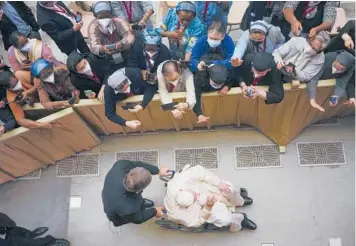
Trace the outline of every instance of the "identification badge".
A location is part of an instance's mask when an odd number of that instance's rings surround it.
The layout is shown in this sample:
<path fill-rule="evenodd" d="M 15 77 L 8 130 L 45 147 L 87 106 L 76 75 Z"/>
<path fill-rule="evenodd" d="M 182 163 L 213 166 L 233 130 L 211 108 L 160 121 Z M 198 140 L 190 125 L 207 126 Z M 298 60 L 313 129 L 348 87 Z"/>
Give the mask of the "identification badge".
<path fill-rule="evenodd" d="M 121 52 L 117 53 L 116 53 L 112 55 L 113 60 L 115 64 L 123 63 L 124 61 L 124 60 L 122 56 Z"/>
<path fill-rule="evenodd" d="M 263 21 L 264 21 L 270 24 L 272 21 L 272 17 L 271 17 L 265 16 L 267 17 L 263 17 Z"/>

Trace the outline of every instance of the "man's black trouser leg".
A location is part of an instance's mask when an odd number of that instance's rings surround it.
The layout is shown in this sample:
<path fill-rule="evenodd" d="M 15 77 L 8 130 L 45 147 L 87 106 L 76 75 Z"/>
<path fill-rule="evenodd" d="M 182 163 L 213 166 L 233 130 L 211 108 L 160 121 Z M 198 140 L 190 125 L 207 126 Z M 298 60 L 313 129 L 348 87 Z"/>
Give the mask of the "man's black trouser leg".
<path fill-rule="evenodd" d="M 31 231 L 21 227 L 14 227 L 7 232 L 6 237 L 5 239 L 13 246 L 47 246 L 52 244 L 55 242 L 55 238 L 49 235 L 45 237 L 41 238 L 39 238 L 33 239 L 34 235 Z"/>

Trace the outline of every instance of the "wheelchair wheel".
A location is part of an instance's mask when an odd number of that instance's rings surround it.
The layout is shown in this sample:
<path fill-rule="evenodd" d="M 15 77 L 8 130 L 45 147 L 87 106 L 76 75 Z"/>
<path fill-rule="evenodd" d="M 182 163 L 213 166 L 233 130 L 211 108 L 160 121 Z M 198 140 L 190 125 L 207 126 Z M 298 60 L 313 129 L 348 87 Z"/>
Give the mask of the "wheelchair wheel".
<path fill-rule="evenodd" d="M 181 230 L 181 228 L 182 226 L 178 224 L 173 221 L 165 219 L 160 219 L 162 220 L 156 220 L 155 222 L 158 226 L 169 229 L 174 230 Z"/>

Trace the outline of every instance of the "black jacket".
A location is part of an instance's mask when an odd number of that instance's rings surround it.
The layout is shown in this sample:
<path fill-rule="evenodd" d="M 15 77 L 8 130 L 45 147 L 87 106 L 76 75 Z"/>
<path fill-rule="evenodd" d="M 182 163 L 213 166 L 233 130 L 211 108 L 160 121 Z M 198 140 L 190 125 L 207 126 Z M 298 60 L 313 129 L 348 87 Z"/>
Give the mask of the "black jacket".
<path fill-rule="evenodd" d="M 343 33 L 344 34 L 348 34 L 352 39 L 355 45 L 355 20 L 350 20 L 344 25 L 337 36 L 333 37 L 324 52 L 326 53 L 344 49 L 346 50 L 355 56 L 355 47 L 352 49 L 348 49 L 344 46 L 344 42 L 342 38 Z"/>
<path fill-rule="evenodd" d="M 126 174 L 132 169 L 136 167 L 142 167 L 148 170 L 153 175 L 159 174 L 159 169 L 155 166 L 139 161 L 119 160 L 113 166 L 106 176 L 102 192 L 102 196 L 104 211 L 110 221 L 112 221 L 115 226 L 123 225 L 129 223 L 140 224 L 150 219 L 156 215 L 156 210 L 153 208 L 145 209 L 143 206 L 143 201 L 142 194 L 129 192 L 123 187 L 123 181 Z"/>
<path fill-rule="evenodd" d="M 57 45 L 60 50 L 68 55 L 73 51 L 79 49 L 81 53 L 89 53 L 90 51 L 80 31 L 74 31 L 73 27 L 73 23 L 67 18 L 49 9 L 44 8 L 38 1 L 37 4 L 37 20 L 42 30 L 46 32 L 54 41 Z M 65 9 L 69 14 L 74 15 L 62 2 L 58 1 L 57 4 Z"/>
<path fill-rule="evenodd" d="M 353 73 L 353 75 L 347 85 L 346 89 L 347 99 L 354 98 L 355 98 L 355 73 Z"/>
<path fill-rule="evenodd" d="M 87 90 L 91 90 L 98 95 L 99 92 L 103 84 L 107 84 L 107 80 L 109 76 L 110 76 L 112 72 L 108 63 L 105 59 L 98 57 L 91 53 L 85 54 L 80 54 L 76 52 L 72 52 L 67 60 L 67 66 L 70 72 L 70 78 L 72 83 L 80 92 L 80 99 L 86 99 L 84 91 Z M 89 63 L 93 73 L 100 78 L 100 84 L 91 77 L 76 72 L 75 66 L 78 62 L 82 60 L 82 59 L 86 59 Z"/>
<path fill-rule="evenodd" d="M 282 101 L 284 97 L 284 90 L 283 86 L 282 75 L 280 71 L 275 67 L 273 67 L 270 72 L 269 72 L 259 81 L 257 85 L 268 85 L 269 87 L 267 94 L 266 100 L 266 104 L 271 104 L 278 103 Z M 254 80 L 252 70 L 251 72 L 252 67 L 252 63 L 246 63 L 244 62 L 240 73 L 238 77 L 238 82 L 241 83 L 241 82 L 245 82 L 247 86 L 248 86 L 252 85 L 253 81 Z"/>
<path fill-rule="evenodd" d="M 35 19 L 35 18 L 30 8 L 22 1 L 17 2 L 13 1 L 8 1 L 7 3 L 11 4 L 13 7 L 15 9 L 22 19 L 24 21 L 30 26 L 31 26 L 33 31 L 39 31 L 39 26 Z M 5 50 L 9 50 L 8 49 L 11 45 L 9 41 L 9 37 L 12 32 L 17 31 L 17 28 L 15 24 L 4 14 L 3 14 L 2 18 L 0 21 L 0 29 L 2 34 L 2 38 L 4 45 Z"/>
<path fill-rule="evenodd" d="M 128 67 L 132 67 L 139 68 L 142 70 L 146 70 L 147 69 L 147 65 L 146 63 L 147 57 L 144 56 L 143 50 L 143 44 L 141 45 L 142 49 L 132 49 L 128 61 Z M 163 62 L 171 59 L 171 55 L 169 49 L 163 44 L 161 44 L 159 53 L 155 59 L 154 65 L 151 69 L 150 73 L 156 73 L 157 71 L 158 66 Z"/>
<path fill-rule="evenodd" d="M 13 129 L 17 126 L 17 123 L 13 115 L 11 110 L 7 104 L 4 108 L 0 108 L 0 119 L 5 125 L 4 124 L 5 130 L 5 132 L 7 132 Z M 5 103 L 7 102 L 6 95 L 6 90 L 2 88 L 0 88 L 0 101 L 2 101 Z"/>
<path fill-rule="evenodd" d="M 138 68 L 125 68 L 125 74 L 131 82 L 130 88 L 133 95 L 144 95 L 141 105 L 144 109 L 152 99 L 158 88 L 157 85 L 151 85 L 142 79 L 141 70 Z M 122 101 L 128 97 L 126 94 L 122 93 L 115 94 L 114 90 L 109 86 L 105 86 L 104 92 L 105 108 L 105 114 L 108 119 L 115 123 L 123 126 L 126 124 L 126 120 L 116 113 L 116 105 L 117 101 Z"/>

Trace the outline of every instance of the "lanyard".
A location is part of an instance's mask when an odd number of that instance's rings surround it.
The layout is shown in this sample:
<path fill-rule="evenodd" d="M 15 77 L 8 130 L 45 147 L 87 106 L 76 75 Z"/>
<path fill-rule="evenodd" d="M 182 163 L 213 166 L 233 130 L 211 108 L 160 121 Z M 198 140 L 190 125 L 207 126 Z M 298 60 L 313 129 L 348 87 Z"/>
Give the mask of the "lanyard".
<path fill-rule="evenodd" d="M 203 17 L 204 22 L 206 19 L 207 12 L 210 2 L 211 1 L 206 1 L 204 6 Z"/>
<path fill-rule="evenodd" d="M 262 77 L 254 78 L 254 79 L 252 83 L 253 86 L 255 86 L 262 80 L 264 76 L 260 76 Z"/>
<path fill-rule="evenodd" d="M 105 34 L 104 32 L 104 34 L 107 38 L 108 39 L 110 40 L 111 44 L 116 43 L 115 33 L 113 30 L 113 33 L 109 34 L 111 33 Z"/>
<path fill-rule="evenodd" d="M 271 8 L 271 7 L 273 3 L 272 1 L 266 1 L 266 8 Z"/>
<path fill-rule="evenodd" d="M 262 51 L 266 51 L 266 38 L 268 37 L 266 37 L 263 43 L 263 50 L 259 50 L 259 47 L 257 47 L 257 51 L 259 52 Z"/>
<path fill-rule="evenodd" d="M 124 6 L 125 9 L 128 17 L 129 22 L 131 23 L 132 21 L 132 1 L 129 2 L 129 7 L 128 7 L 126 2 L 123 2 Z"/>
<path fill-rule="evenodd" d="M 147 69 L 149 69 L 151 73 L 151 70 L 153 66 L 153 63 L 152 65 L 150 61 L 150 57 L 146 52 L 146 65 Z"/>
<path fill-rule="evenodd" d="M 62 7 L 56 4 L 55 4 L 53 8 L 54 13 L 55 12 L 64 14 L 69 15 L 66 10 Z"/>
<path fill-rule="evenodd" d="M 308 1 L 305 8 L 303 13 L 302 16 L 303 19 L 310 13 L 314 11 L 316 7 L 311 7 L 310 9 L 309 5 L 310 7 L 310 1 Z"/>
<path fill-rule="evenodd" d="M 169 83 L 169 92 L 173 92 L 173 91 L 175 87 L 175 85 L 171 83 Z"/>

